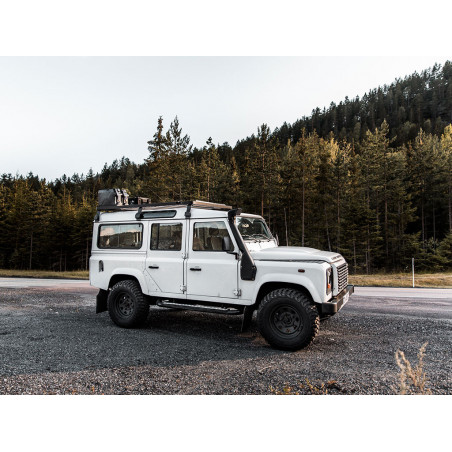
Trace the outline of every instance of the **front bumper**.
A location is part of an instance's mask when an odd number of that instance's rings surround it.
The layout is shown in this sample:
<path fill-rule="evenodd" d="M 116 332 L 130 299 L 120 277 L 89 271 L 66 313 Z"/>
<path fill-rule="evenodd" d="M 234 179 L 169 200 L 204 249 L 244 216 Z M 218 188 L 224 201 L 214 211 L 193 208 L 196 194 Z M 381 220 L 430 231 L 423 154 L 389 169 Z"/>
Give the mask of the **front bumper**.
<path fill-rule="evenodd" d="M 354 293 L 354 285 L 349 285 L 340 292 L 337 296 L 326 302 L 323 302 L 320 306 L 322 314 L 332 315 L 338 312 L 348 301 L 351 294 Z"/>

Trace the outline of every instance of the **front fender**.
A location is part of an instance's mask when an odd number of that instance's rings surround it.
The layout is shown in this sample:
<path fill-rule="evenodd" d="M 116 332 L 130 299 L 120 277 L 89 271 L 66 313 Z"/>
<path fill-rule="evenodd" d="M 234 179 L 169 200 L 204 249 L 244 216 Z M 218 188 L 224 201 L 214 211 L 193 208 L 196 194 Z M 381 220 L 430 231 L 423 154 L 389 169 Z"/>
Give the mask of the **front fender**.
<path fill-rule="evenodd" d="M 278 283 L 276 284 L 287 283 L 293 285 L 297 285 L 303 288 L 308 291 L 312 298 L 315 303 L 321 303 L 325 300 L 325 296 L 318 291 L 311 278 L 303 275 L 295 274 L 294 275 L 285 273 L 274 273 L 267 275 L 263 275 L 259 280 L 259 284 L 256 285 L 253 295 L 253 300 L 257 302 L 257 297 L 260 290 L 263 285 L 269 283 Z"/>

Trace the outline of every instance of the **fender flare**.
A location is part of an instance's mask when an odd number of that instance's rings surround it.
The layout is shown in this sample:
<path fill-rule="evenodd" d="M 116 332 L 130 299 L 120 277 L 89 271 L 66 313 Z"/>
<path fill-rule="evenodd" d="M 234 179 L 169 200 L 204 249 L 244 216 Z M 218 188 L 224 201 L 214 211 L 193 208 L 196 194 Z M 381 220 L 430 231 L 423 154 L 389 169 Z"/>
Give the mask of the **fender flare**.
<path fill-rule="evenodd" d="M 132 277 L 138 281 L 142 293 L 147 293 L 147 287 L 143 272 L 137 269 L 129 268 L 116 268 L 112 273 L 109 282 L 109 288 L 113 287 L 112 286 L 111 282 L 116 279 L 115 276 L 123 276 L 125 277 L 119 280 L 124 280 L 128 277 Z"/>
<path fill-rule="evenodd" d="M 284 285 L 284 283 L 290 284 L 292 286 L 298 286 L 309 293 L 314 303 L 321 303 L 324 301 L 318 292 L 316 288 L 312 282 L 309 278 L 297 275 L 291 275 L 283 273 L 274 273 L 270 275 L 265 275 L 259 280 L 259 284 L 256 287 L 253 292 L 252 300 L 256 303 L 258 300 L 258 295 L 260 291 L 265 284 L 273 284 Z"/>

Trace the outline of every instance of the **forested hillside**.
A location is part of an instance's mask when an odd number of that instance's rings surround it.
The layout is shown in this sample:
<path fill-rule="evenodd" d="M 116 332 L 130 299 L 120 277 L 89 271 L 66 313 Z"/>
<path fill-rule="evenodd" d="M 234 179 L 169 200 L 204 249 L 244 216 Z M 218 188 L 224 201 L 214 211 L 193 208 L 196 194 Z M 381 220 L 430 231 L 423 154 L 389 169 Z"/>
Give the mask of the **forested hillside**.
<path fill-rule="evenodd" d="M 274 132 L 280 141 L 285 143 L 289 138 L 296 141 L 300 138 L 304 130 L 308 133 L 316 131 L 321 137 L 327 138 L 332 131 L 335 139 L 358 143 L 365 139 L 367 130 L 374 131 L 376 127 L 380 127 L 384 120 L 388 123 L 390 131 L 388 136 L 394 146 L 399 146 L 415 139 L 421 128 L 424 132 L 440 135 L 446 125 L 452 121 L 452 84 L 448 83 L 452 76 L 452 62 L 446 62 L 443 67 L 438 65 L 419 74 L 415 73 L 402 79 L 398 79 L 389 86 L 385 85 L 372 90 L 367 93 L 361 98 L 350 99 L 346 97 L 344 101 L 336 105 L 332 102 L 326 110 L 315 109 L 309 118 L 304 117 L 291 125 L 285 124 L 279 129 Z"/>
<path fill-rule="evenodd" d="M 347 259 L 352 272 L 405 270 L 414 256 L 419 268 L 433 271 L 452 267 L 452 63 L 448 62 L 370 91 L 361 98 L 346 100 L 323 110 L 316 109 L 309 118 L 304 117 L 292 124 L 285 124 L 273 131 L 264 124 L 258 128 L 257 134 L 240 141 L 233 147 L 226 143 L 216 146 L 210 137 L 203 149 L 193 148 L 188 135 L 184 135 L 176 117 L 166 130 L 162 117 L 158 119 L 156 129 L 150 131 L 148 159 L 136 164 L 125 157 L 104 167 L 100 173 L 65 177 L 50 182 L 33 175 L 14 177 L 3 173 L 0 185 L 0 267 L 67 270 L 87 268 L 91 241 L 91 230 L 99 188 L 125 187 L 133 195 L 149 197 L 154 201 L 201 199 L 241 206 L 246 212 L 262 214 L 282 244 L 309 246 L 341 252 Z"/>

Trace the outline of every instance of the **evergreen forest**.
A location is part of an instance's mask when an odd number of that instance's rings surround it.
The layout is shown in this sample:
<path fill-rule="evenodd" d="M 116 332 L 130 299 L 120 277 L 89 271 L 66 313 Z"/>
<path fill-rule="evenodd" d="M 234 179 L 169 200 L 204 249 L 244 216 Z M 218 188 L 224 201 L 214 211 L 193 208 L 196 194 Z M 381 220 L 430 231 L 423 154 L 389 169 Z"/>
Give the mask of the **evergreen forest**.
<path fill-rule="evenodd" d="M 147 159 L 136 164 L 125 157 L 104 166 L 99 173 L 73 174 L 49 182 L 33 174 L 20 175 L 2 174 L 0 181 L 0 267 L 20 269 L 75 270 L 88 268 L 91 243 L 92 223 L 96 210 L 98 189 L 123 188 L 134 196 L 148 197 L 153 202 L 199 199 L 239 206 L 246 212 L 263 215 L 273 234 L 278 236 L 280 245 L 305 246 L 338 252 L 344 255 L 352 273 L 371 273 L 379 271 L 406 271 L 415 257 L 418 270 L 433 271 L 452 269 L 452 64 L 448 61 L 370 91 L 362 96 L 312 111 L 311 115 L 271 131 L 265 123 L 258 127 L 256 133 L 233 144 L 216 144 L 210 137 L 202 148 L 192 146 L 177 117 L 168 125 L 161 116 L 150 129 Z"/>

